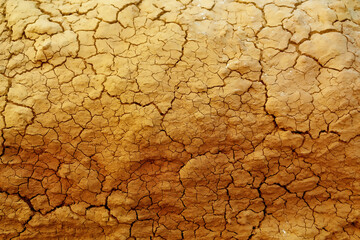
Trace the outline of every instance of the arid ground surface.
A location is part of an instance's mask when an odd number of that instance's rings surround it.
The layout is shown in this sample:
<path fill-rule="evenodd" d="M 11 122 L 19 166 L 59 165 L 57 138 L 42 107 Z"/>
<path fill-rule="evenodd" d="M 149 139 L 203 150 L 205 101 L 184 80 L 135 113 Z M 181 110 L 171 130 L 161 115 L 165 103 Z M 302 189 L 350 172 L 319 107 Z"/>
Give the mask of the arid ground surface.
<path fill-rule="evenodd" d="M 66 0 L 0 0 L 0 239 L 256 239 L 360 239 L 360 0 Z"/>

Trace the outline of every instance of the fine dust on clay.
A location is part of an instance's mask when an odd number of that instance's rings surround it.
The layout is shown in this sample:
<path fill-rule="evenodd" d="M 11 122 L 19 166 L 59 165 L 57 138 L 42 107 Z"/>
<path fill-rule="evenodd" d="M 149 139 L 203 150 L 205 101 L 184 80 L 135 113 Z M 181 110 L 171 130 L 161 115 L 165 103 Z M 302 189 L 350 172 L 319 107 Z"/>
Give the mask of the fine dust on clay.
<path fill-rule="evenodd" d="M 0 0 L 0 239 L 261 239 L 360 239 L 360 2 L 355 0 L 68 0 Z"/>

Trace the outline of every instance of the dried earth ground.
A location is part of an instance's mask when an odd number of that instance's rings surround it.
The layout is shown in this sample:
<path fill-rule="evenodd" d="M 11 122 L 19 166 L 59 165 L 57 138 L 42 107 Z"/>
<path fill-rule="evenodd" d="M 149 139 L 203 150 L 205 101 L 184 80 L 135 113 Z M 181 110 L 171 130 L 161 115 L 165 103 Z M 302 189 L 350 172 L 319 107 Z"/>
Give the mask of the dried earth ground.
<path fill-rule="evenodd" d="M 0 239 L 360 239 L 360 2 L 356 0 L 106 0 L 0 0 Z"/>

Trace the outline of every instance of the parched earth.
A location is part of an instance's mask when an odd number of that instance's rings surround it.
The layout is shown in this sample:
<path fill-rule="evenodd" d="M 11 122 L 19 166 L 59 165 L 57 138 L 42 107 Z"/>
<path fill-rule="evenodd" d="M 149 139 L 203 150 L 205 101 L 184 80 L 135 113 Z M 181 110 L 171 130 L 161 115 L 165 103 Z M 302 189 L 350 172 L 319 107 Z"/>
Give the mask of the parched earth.
<path fill-rule="evenodd" d="M 353 0 L 68 0 L 0 0 L 0 239 L 360 239 L 360 1 Z"/>

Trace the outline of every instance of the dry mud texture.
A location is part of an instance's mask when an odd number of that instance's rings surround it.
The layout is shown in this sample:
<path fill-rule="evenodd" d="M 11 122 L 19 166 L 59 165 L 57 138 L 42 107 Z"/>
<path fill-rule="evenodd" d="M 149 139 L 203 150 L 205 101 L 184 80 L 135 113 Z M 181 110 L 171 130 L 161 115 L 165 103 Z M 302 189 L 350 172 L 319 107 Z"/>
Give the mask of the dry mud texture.
<path fill-rule="evenodd" d="M 69 1 L 51 0 L 0 0 L 0 127 L 1 131 L 0 186 L 0 239 L 360 239 L 360 2 L 356 0 L 166 0 L 75 0 Z"/>

